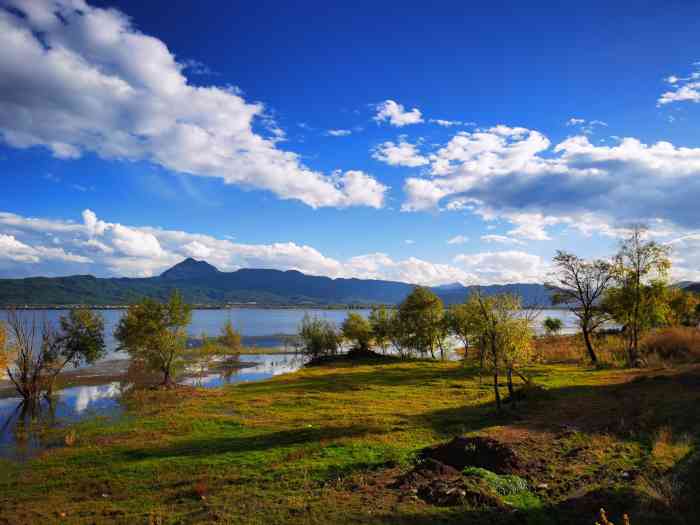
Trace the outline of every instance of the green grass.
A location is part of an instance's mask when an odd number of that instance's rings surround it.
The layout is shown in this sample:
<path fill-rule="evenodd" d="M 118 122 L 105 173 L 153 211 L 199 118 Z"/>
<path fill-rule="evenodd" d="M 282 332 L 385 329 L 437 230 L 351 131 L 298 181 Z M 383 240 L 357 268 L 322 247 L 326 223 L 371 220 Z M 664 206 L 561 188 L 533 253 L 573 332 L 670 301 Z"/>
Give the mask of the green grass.
<path fill-rule="evenodd" d="M 491 385 L 477 377 L 476 369 L 449 362 L 387 360 L 381 363 L 338 363 L 315 367 L 264 382 L 233 385 L 214 390 L 192 389 L 138 391 L 126 399 L 127 416 L 119 421 L 90 420 L 72 427 L 78 439 L 72 447 L 61 444 L 68 430 L 54 431 L 55 448 L 26 464 L 0 462 L 0 523 L 191 523 L 212 522 L 258 524 L 390 523 L 412 525 L 435 523 L 497 523 L 511 514 L 480 508 L 441 508 L 408 498 L 387 486 L 391 477 L 409 469 L 418 449 L 460 434 L 488 435 L 508 441 L 532 468 L 522 475 L 531 489 L 502 495 L 511 506 L 534 517 L 545 508 L 556 516 L 561 502 L 581 492 L 603 487 L 634 486 L 636 478 L 666 475 L 680 461 L 694 450 L 687 436 L 696 436 L 700 427 L 700 377 L 695 369 L 664 373 L 669 379 L 632 381 L 638 372 L 619 370 L 593 371 L 571 365 L 534 366 L 527 373 L 547 389 L 546 395 L 524 402 L 517 413 L 496 414 Z M 679 442 L 672 436 L 683 436 L 683 447 L 667 452 L 660 447 Z M 623 478 L 623 472 L 635 472 L 635 479 Z M 544 483 L 548 489 L 534 489 Z"/>

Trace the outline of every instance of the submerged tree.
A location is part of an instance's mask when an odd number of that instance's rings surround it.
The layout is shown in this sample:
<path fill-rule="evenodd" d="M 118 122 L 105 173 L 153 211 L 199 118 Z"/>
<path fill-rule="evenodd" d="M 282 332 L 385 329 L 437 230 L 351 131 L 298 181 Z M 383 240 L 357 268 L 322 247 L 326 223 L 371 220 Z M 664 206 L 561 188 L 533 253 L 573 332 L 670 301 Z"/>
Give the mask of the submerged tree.
<path fill-rule="evenodd" d="M 596 364 L 598 360 L 592 341 L 592 336 L 597 329 L 608 317 L 601 304 L 606 291 L 612 282 L 613 275 L 611 263 L 601 260 L 588 261 L 580 258 L 573 254 L 558 250 L 553 260 L 556 270 L 553 277 L 553 281 L 547 284 L 548 288 L 553 291 L 552 299 L 555 304 L 564 304 L 578 319 L 586 348 L 591 363 Z"/>
<path fill-rule="evenodd" d="M 30 317 L 19 315 L 15 309 L 8 312 L 8 323 L 11 339 L 11 350 L 14 355 L 13 362 L 7 365 L 7 374 L 24 401 L 33 404 L 37 402 L 42 395 L 49 397 L 52 393 L 56 378 L 69 363 L 77 366 L 93 363 L 105 354 L 104 334 L 104 322 L 100 315 L 88 310 L 73 310 L 66 316 L 61 316 L 58 329 L 46 320 L 39 322 L 35 316 Z"/>
<path fill-rule="evenodd" d="M 611 290 L 606 300 L 606 307 L 616 320 L 624 325 L 624 333 L 627 340 L 628 365 L 633 366 L 639 365 L 639 340 L 644 330 L 661 323 L 667 304 L 664 300 L 666 294 L 668 273 L 671 266 L 668 247 L 651 240 L 646 240 L 646 226 L 634 225 L 630 234 L 621 244 L 614 261 L 613 271 L 616 287 Z"/>
<path fill-rule="evenodd" d="M 365 352 L 369 350 L 371 339 L 372 341 L 372 327 L 369 321 L 364 317 L 354 312 L 350 312 L 342 324 L 342 333 L 344 338 L 352 342 L 354 349 Z"/>
<path fill-rule="evenodd" d="M 4 322 L 0 320 L 0 369 L 6 368 L 7 360 L 6 348 L 7 338 L 7 330 Z"/>
<path fill-rule="evenodd" d="M 181 295 L 176 290 L 167 303 L 161 303 L 149 298 L 130 306 L 115 330 L 115 337 L 119 342 L 119 348 L 128 352 L 133 359 L 141 362 L 149 369 L 163 374 L 162 384 L 166 386 L 172 385 L 174 372 L 181 363 L 186 350 L 186 329 L 191 321 L 191 306 L 184 302 Z"/>

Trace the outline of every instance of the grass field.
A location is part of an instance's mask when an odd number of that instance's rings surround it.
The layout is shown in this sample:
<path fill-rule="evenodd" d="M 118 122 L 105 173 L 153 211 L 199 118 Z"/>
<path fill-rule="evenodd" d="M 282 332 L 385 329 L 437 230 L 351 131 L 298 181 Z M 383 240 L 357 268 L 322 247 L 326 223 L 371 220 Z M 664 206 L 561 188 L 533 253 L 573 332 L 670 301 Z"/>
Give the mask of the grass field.
<path fill-rule="evenodd" d="M 690 365 L 661 370 L 591 370 L 575 365 L 541 365 L 526 370 L 539 386 L 518 407 L 497 415 L 492 399 L 492 383 L 479 379 L 476 369 L 453 362 L 416 361 L 402 362 L 387 359 L 380 362 L 341 362 L 307 369 L 259 383 L 242 384 L 213 390 L 191 389 L 136 391 L 125 400 L 128 415 L 116 422 L 93 420 L 54 433 L 55 447 L 28 463 L 0 462 L 0 523 L 195 523 L 298 524 L 359 523 L 396 524 L 485 523 L 595 523 L 599 506 L 606 506 L 616 524 L 621 512 L 629 512 L 633 524 L 674 522 L 693 513 L 682 506 L 686 486 L 678 488 L 678 472 L 691 465 L 700 424 L 700 368 Z M 393 479 L 412 467 L 417 450 L 462 434 L 492 436 L 509 445 L 524 459 L 531 498 L 497 509 L 478 506 L 437 507 L 391 487 Z"/>

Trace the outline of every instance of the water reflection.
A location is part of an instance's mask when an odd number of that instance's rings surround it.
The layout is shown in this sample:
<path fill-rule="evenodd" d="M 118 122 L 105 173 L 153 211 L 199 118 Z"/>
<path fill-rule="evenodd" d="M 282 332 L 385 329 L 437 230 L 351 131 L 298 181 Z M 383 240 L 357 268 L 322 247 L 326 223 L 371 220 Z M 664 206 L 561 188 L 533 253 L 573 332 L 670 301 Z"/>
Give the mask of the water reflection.
<path fill-rule="evenodd" d="M 306 362 L 302 356 L 291 354 L 265 355 L 246 355 L 240 356 L 240 362 L 246 364 L 252 364 L 252 366 L 238 367 L 229 367 L 223 366 L 215 371 L 208 370 L 202 373 L 185 378 L 180 382 L 183 384 L 208 388 L 212 388 L 228 384 L 263 380 L 282 374 L 296 371 Z"/>
<path fill-rule="evenodd" d="M 14 459 L 26 459 L 52 445 L 47 436 L 47 431 L 82 419 L 89 416 L 99 415 L 113 417 L 119 415 L 121 408 L 119 401 L 122 386 L 119 382 L 111 382 L 103 385 L 71 387 L 58 391 L 51 401 L 43 399 L 38 406 L 33 407 L 24 403 L 21 398 L 15 397 L 0 399 L 0 457 Z"/>

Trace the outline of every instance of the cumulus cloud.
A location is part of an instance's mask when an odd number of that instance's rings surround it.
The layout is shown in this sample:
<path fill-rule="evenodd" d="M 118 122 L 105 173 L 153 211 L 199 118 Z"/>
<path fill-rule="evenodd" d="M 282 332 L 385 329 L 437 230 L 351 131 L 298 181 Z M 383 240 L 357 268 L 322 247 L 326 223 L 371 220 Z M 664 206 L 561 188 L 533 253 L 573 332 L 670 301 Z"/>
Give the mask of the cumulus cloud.
<path fill-rule="evenodd" d="M 397 127 L 402 127 L 408 125 L 416 124 L 424 122 L 421 112 L 417 107 L 407 111 L 403 105 L 391 100 L 387 100 L 375 106 L 377 112 L 373 119 L 378 123 L 386 121 L 391 125 Z"/>
<path fill-rule="evenodd" d="M 436 124 L 443 127 L 450 127 L 464 125 L 476 125 L 472 122 L 465 122 L 457 120 L 433 119 L 429 119 L 429 122 Z"/>
<path fill-rule="evenodd" d="M 372 153 L 372 157 L 377 160 L 393 166 L 397 166 L 416 167 L 428 164 L 429 160 L 425 156 L 421 155 L 416 145 L 406 142 L 405 137 L 400 137 L 399 142 L 386 141 L 375 148 Z"/>
<path fill-rule="evenodd" d="M 59 159 L 76 159 L 88 151 L 104 158 L 131 161 L 147 160 L 179 173 L 220 178 L 227 183 L 271 191 L 283 199 L 297 199 L 313 207 L 381 206 L 386 187 L 376 181 L 363 191 L 348 191 L 346 180 L 355 181 L 356 177 L 325 175 L 304 166 L 296 153 L 279 149 L 276 144 L 284 138 L 284 132 L 273 121 L 261 103 L 248 103 L 235 87 L 193 86 L 183 73 L 191 64 L 178 61 L 163 42 L 136 30 L 127 16 L 115 9 L 94 8 L 81 0 L 4 0 L 9 9 L 0 9 L 0 113 L 0 137 L 14 148 L 46 147 Z M 267 131 L 268 135 L 255 131 L 255 126 Z"/>
<path fill-rule="evenodd" d="M 543 282 L 550 269 L 548 264 L 539 256 L 520 251 L 489 252 L 459 255 L 453 260 L 464 267 L 467 272 L 477 273 L 481 281 L 496 284 L 510 282 Z"/>
<path fill-rule="evenodd" d="M 570 137 L 553 147 L 547 137 L 535 130 L 498 126 L 485 130 L 458 133 L 430 158 L 426 176 L 406 178 L 405 185 L 406 199 L 401 208 L 406 211 L 437 209 L 468 210 L 488 220 L 505 219 L 515 226 L 509 235 L 532 240 L 549 240 L 548 228 L 559 225 L 590 232 L 596 230 L 612 234 L 618 225 L 630 222 L 664 220 L 676 228 L 687 229 L 700 227 L 700 221 L 696 212 L 696 195 L 700 194 L 700 148 L 679 147 L 663 141 L 648 145 L 634 138 L 621 138 L 615 146 L 594 145 L 584 134 Z"/>
<path fill-rule="evenodd" d="M 156 275 L 185 258 L 192 257 L 209 262 L 225 272 L 244 267 L 273 268 L 282 270 L 295 269 L 308 274 L 334 277 L 349 277 L 393 280 L 428 285 L 436 285 L 457 282 L 468 284 L 483 282 L 505 282 L 525 275 L 520 267 L 497 273 L 494 264 L 480 265 L 466 259 L 460 259 L 457 264 L 436 263 L 413 257 L 397 260 L 384 253 L 363 254 L 342 261 L 329 257 L 312 247 L 289 242 L 266 244 L 246 244 L 207 235 L 176 230 L 167 230 L 150 226 L 133 226 L 110 222 L 100 219 L 92 210 L 84 210 L 81 222 L 31 218 L 9 213 L 0 213 L 0 276 L 35 275 L 63 275 L 73 273 L 91 273 L 101 276 L 128 276 L 139 277 Z M 51 239 L 52 246 L 46 246 L 47 239 Z"/>
<path fill-rule="evenodd" d="M 657 106 L 661 106 L 678 102 L 700 102 L 700 71 L 694 71 L 686 77 L 680 77 L 672 75 L 665 79 L 666 83 L 669 84 L 669 90 L 661 94 L 657 102 Z"/>

